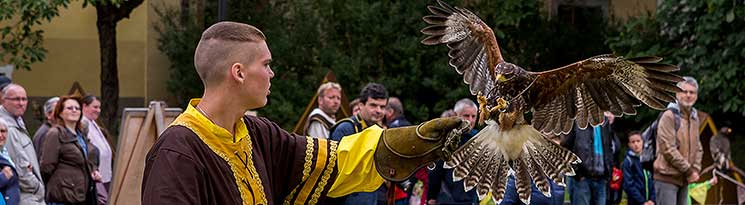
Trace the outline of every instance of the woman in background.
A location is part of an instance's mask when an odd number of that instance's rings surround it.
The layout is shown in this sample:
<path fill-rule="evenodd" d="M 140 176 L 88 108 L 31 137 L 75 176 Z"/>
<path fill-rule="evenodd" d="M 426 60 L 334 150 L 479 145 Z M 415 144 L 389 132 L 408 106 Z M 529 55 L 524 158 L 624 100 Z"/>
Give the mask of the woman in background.
<path fill-rule="evenodd" d="M 3 121 L 0 121 L 0 178 L 0 193 L 2 193 L 3 202 L 8 205 L 15 205 L 19 204 L 20 200 L 20 193 L 19 182 L 17 172 L 14 164 L 9 156 L 5 146 L 7 139 L 7 127 Z"/>
<path fill-rule="evenodd" d="M 96 197 L 95 182 L 102 180 L 96 166 L 98 156 L 97 149 L 91 144 L 82 128 L 82 106 L 81 99 L 77 97 L 62 96 L 54 109 L 55 124 L 48 132 L 43 144 L 44 150 L 41 160 L 41 172 L 47 188 L 46 201 L 50 204 L 84 204 L 95 205 L 97 201 Z"/>

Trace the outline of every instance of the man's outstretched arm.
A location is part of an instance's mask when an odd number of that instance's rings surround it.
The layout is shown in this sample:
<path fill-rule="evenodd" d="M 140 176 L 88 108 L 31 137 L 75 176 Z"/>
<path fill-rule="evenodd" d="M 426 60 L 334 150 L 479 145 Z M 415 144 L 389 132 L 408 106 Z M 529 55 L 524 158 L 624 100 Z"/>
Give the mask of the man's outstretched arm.
<path fill-rule="evenodd" d="M 328 193 L 329 197 L 339 197 L 355 192 L 376 190 L 382 183 L 384 179 L 391 181 L 403 181 L 419 168 L 438 159 L 449 159 L 451 154 L 457 147 L 461 133 L 469 128 L 467 123 L 459 118 L 440 118 L 429 121 L 416 126 L 412 126 L 388 129 L 384 130 L 375 126 L 367 129 L 360 133 L 344 137 L 339 143 L 338 154 L 338 175 Z"/>

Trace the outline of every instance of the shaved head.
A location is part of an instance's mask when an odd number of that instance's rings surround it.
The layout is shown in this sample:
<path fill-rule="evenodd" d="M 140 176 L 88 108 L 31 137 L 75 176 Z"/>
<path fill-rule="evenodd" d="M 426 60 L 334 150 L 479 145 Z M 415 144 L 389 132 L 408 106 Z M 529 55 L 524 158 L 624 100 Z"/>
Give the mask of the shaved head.
<path fill-rule="evenodd" d="M 265 36 L 259 29 L 247 24 L 225 21 L 214 24 L 204 31 L 195 52 L 194 61 L 197 72 L 205 87 L 218 84 L 228 72 L 230 67 L 235 63 L 241 63 L 246 64 L 252 60 L 259 44 L 257 44 L 266 40 Z M 252 56 L 248 59 L 242 58 L 245 56 Z"/>

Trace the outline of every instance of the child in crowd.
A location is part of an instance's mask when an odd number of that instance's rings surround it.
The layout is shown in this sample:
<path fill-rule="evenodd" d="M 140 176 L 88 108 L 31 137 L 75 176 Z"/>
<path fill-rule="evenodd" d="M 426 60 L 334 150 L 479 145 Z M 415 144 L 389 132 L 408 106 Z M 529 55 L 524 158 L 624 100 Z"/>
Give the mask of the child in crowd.
<path fill-rule="evenodd" d="M 629 149 L 622 165 L 623 179 L 623 188 L 627 195 L 627 201 L 629 205 L 654 205 L 655 195 L 652 172 L 642 168 L 639 157 L 643 148 L 643 143 L 641 133 L 637 131 L 634 131 L 629 134 L 629 141 L 628 143 Z"/>

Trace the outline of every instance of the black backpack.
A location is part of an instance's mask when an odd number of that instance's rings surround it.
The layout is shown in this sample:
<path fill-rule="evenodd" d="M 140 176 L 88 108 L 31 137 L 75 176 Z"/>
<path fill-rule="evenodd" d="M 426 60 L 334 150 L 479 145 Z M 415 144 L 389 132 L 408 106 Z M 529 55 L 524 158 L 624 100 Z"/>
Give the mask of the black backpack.
<path fill-rule="evenodd" d="M 656 120 L 652 122 L 652 124 L 643 131 L 641 135 L 643 142 L 643 150 L 640 159 L 643 168 L 649 170 L 653 170 L 653 164 L 656 159 L 656 143 L 659 118 L 660 119 L 664 113 L 664 111 L 659 114 Z M 671 109 L 666 109 L 672 111 L 674 115 L 675 126 L 676 133 L 680 126 L 680 111 L 677 109 Z M 675 145 L 677 148 L 678 144 L 677 138 L 675 138 Z"/>

